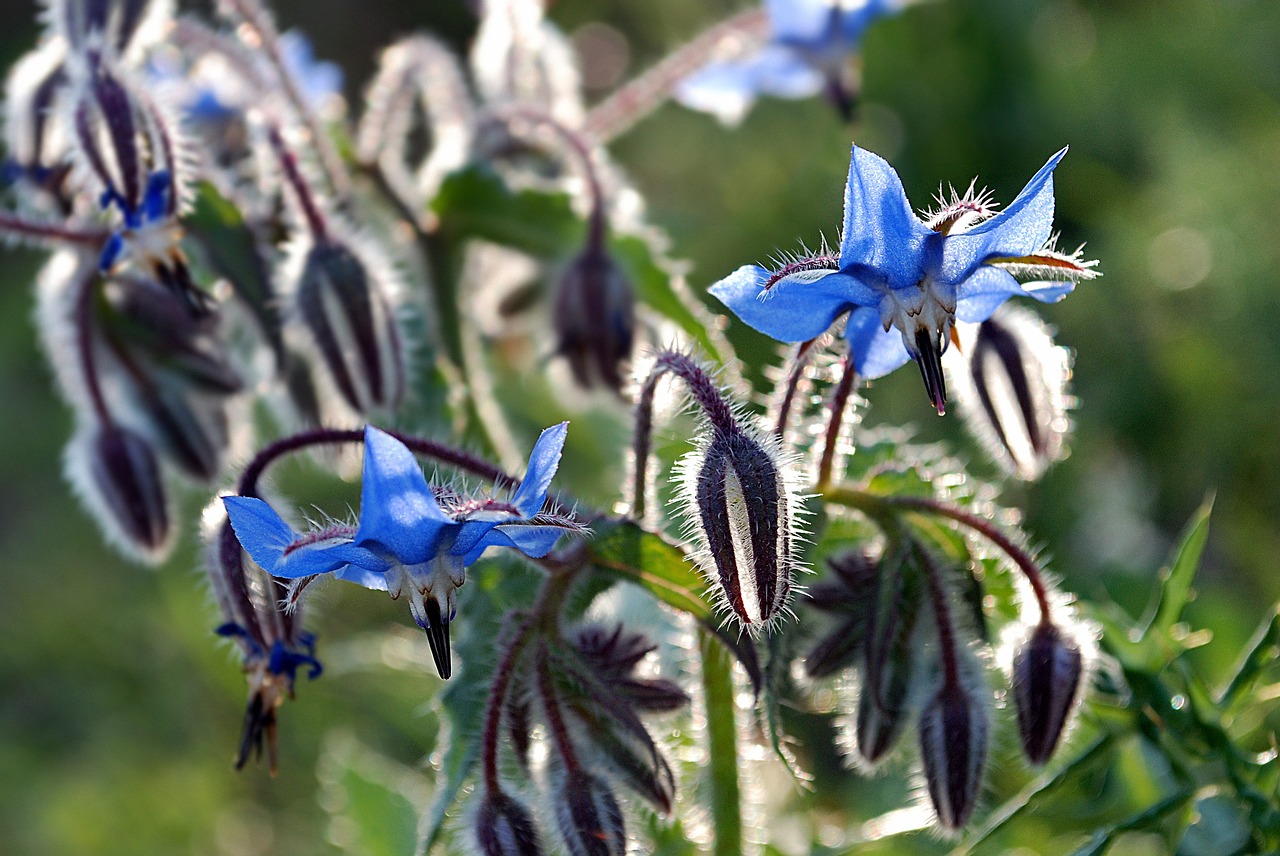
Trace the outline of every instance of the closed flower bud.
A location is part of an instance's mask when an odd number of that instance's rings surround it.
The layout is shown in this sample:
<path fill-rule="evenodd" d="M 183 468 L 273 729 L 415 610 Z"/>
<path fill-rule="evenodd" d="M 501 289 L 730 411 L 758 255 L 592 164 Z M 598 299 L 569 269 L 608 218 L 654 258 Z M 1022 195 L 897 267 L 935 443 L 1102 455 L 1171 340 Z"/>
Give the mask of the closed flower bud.
<path fill-rule="evenodd" d="M 1044 764 L 1052 755 L 1080 699 L 1085 671 L 1085 656 L 1080 643 L 1054 624 L 1041 621 L 1014 650 L 1011 671 L 1011 681 L 1020 736 L 1026 757 L 1034 764 Z"/>
<path fill-rule="evenodd" d="M 1033 481 L 1066 453 L 1065 439 L 1070 427 L 1066 412 L 1071 402 L 1066 390 L 1071 373 L 1069 353 L 1053 343 L 1049 330 L 1032 311 L 1006 304 L 984 323 L 961 327 L 961 355 L 949 362 L 952 384 L 966 422 L 997 463 L 1014 476 Z"/>
<path fill-rule="evenodd" d="M 313 245 L 305 254 L 294 293 L 298 315 L 305 326 L 338 391 L 351 408 L 362 414 L 381 408 L 393 408 L 398 403 L 404 388 L 404 361 L 398 329 L 382 283 L 366 261 L 345 244 L 325 239 Z"/>
<path fill-rule="evenodd" d="M 192 477 L 204 481 L 210 481 L 218 474 L 228 442 L 228 426 L 222 398 L 190 393 L 178 379 L 157 371 L 152 375 L 139 378 L 139 401 L 148 418 L 155 436 L 170 459 Z"/>
<path fill-rule="evenodd" d="M 740 429 L 724 430 L 714 429 L 704 452 L 687 457 L 681 464 L 685 481 L 683 501 L 690 510 L 690 531 L 704 543 L 703 563 L 721 600 L 751 633 L 781 615 L 788 602 L 795 565 L 794 552 L 796 500 L 789 469 L 779 459 L 779 451 L 770 443 L 757 440 Z"/>
<path fill-rule="evenodd" d="M 827 559 L 832 574 L 810 587 L 805 596 L 806 602 L 818 609 L 844 618 L 815 644 L 805 659 L 805 668 L 810 677 L 823 678 L 854 664 L 864 645 L 868 620 L 876 590 L 879 564 L 863 550 L 847 552 Z"/>
<path fill-rule="evenodd" d="M 603 780 L 577 768 L 566 773 L 556 804 L 556 818 L 561 836 L 570 856 L 623 856 L 626 851 L 626 837 L 624 820 L 621 809 L 612 791 Z"/>
<path fill-rule="evenodd" d="M 600 248 L 589 248 L 574 260 L 561 278 L 555 298 L 553 321 L 557 337 L 557 353 L 565 357 L 578 384 L 586 389 L 601 385 L 618 392 L 623 388 L 634 339 L 635 317 L 635 295 L 630 281 L 609 255 Z"/>
<path fill-rule="evenodd" d="M 108 47 L 122 54 L 135 42 L 146 42 L 158 35 L 157 31 L 172 13 L 172 3 L 167 0 L 53 0 L 49 4 L 51 21 L 76 50 Z"/>
<path fill-rule="evenodd" d="M 667 712 L 679 709 L 689 702 L 689 696 L 673 681 L 657 678 L 639 678 L 633 674 L 640 661 L 657 647 L 644 634 L 627 632 L 620 623 L 613 630 L 597 625 L 589 625 L 578 630 L 572 642 L 596 676 L 638 711 L 655 712 Z"/>
<path fill-rule="evenodd" d="M 25 180 L 48 191 L 56 188 L 67 170 L 64 163 L 67 141 L 61 115 L 53 107 L 67 80 L 65 67 L 66 53 L 65 42 L 50 39 L 18 61 L 10 72 L 5 89 L 4 112 L 4 137 L 9 160 L 5 164 L 6 179 Z"/>
<path fill-rule="evenodd" d="M 919 724 L 920 746 L 927 791 L 939 823 L 947 830 L 958 831 L 969 821 L 976 806 L 988 747 L 989 724 L 980 680 L 975 680 L 976 687 L 965 686 L 963 682 L 947 683 L 922 709 Z"/>
<path fill-rule="evenodd" d="M 151 561 L 159 561 L 167 550 L 171 530 L 164 489 L 155 455 L 151 447 L 143 437 L 127 429 L 109 424 L 98 430 L 89 441 L 87 446 L 89 483 L 81 486 L 91 508 L 111 533 L 115 534 L 129 551 Z"/>
<path fill-rule="evenodd" d="M 542 852 L 539 836 L 532 817 L 520 803 L 502 791 L 487 793 L 475 816 L 474 827 L 479 852 L 485 856 L 539 856 Z"/>

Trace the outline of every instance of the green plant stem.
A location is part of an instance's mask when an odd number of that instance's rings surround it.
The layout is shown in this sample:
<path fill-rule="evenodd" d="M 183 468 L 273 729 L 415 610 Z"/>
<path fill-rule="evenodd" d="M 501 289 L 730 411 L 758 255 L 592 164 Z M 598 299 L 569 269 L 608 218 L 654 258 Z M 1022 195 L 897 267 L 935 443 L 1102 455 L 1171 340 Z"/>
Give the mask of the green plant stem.
<path fill-rule="evenodd" d="M 707 629 L 699 628 L 698 635 L 706 713 L 708 748 L 708 765 L 710 796 L 708 803 L 715 835 L 712 856 L 739 856 L 743 851 L 743 838 L 737 745 L 737 738 L 732 660 L 726 648 Z"/>

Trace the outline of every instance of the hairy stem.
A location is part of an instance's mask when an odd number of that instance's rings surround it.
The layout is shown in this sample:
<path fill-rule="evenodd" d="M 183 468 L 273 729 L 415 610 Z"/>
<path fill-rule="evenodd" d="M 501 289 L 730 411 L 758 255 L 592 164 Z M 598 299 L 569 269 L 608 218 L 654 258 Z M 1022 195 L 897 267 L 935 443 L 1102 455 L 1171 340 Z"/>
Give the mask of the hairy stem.
<path fill-rule="evenodd" d="M 23 240 L 42 243 L 69 244 L 97 249 L 101 247 L 111 234 L 107 229 L 80 229 L 59 224 L 27 219 L 21 215 L 9 212 L 0 212 L 0 235 L 10 235 Z"/>
<path fill-rule="evenodd" d="M 829 409 L 829 418 L 824 437 L 824 444 L 818 468 L 816 487 L 820 490 L 830 483 L 831 477 L 844 417 L 848 402 L 856 383 L 857 374 L 852 353 L 846 353 L 841 364 L 841 376 L 832 394 Z"/>
<path fill-rule="evenodd" d="M 777 408 L 775 432 L 780 440 L 784 441 L 794 403 L 794 399 L 802 384 L 807 367 L 817 339 L 812 339 L 798 345 L 792 358 L 791 369 L 786 378 Z"/>

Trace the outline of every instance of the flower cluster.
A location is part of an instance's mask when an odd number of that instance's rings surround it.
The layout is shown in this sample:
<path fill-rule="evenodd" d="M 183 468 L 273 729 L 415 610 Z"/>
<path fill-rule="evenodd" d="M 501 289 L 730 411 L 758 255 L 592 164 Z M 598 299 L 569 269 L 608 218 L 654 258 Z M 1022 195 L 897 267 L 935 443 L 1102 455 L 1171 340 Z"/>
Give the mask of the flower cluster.
<path fill-rule="evenodd" d="M 316 60 L 299 33 L 281 33 L 259 0 L 221 1 L 212 25 L 158 0 L 51 0 L 41 44 L 14 68 L 5 91 L 6 170 L 15 208 L 0 214 L 0 232 L 53 250 L 38 280 L 40 335 L 77 421 L 67 471 L 96 518 L 126 553 L 159 564 L 177 539 L 174 486 L 196 482 L 209 497 L 202 524 L 221 637 L 239 649 L 249 690 L 236 766 L 264 753 L 275 770 L 278 715 L 298 680 L 321 675 L 315 636 L 302 627 L 317 580 L 333 578 L 406 599 L 445 686 L 437 705 L 451 779 L 424 840 L 488 854 L 624 854 L 645 827 L 671 839 L 717 837 L 717 853 L 742 847 L 739 770 L 766 753 L 738 748 L 757 739 L 790 762 L 783 706 L 809 707 L 820 681 L 844 674 L 837 713 L 860 767 L 875 768 L 912 732 L 938 826 L 958 831 L 972 819 L 997 721 L 983 662 L 999 622 L 1015 729 L 1030 764 L 1046 764 L 1063 740 L 1088 683 L 1094 638 L 964 468 L 898 436 L 878 440 L 849 416 L 859 385 L 916 360 L 932 407 L 943 414 L 950 385 L 971 428 L 1008 474 L 1034 480 L 1066 452 L 1069 358 L 1034 315 L 1004 303 L 1015 295 L 1052 303 L 1097 274 L 1094 261 L 1055 249 L 1053 175 L 1066 150 L 1055 154 L 1003 211 L 972 187 L 917 216 L 893 167 L 875 154 L 853 147 L 840 246 L 768 268 L 745 265 L 709 288 L 744 323 L 794 348 L 776 382 L 767 420 L 718 321 L 695 299 L 604 145 L 667 98 L 738 118 L 756 95 L 807 96 L 823 90 L 848 114 L 858 90 L 853 59 L 866 29 L 906 0 L 771 0 L 721 23 L 588 109 L 573 49 L 536 0 L 488 0 L 480 5 L 469 69 L 435 36 L 411 35 L 386 49 L 351 123 L 337 66 Z M 362 448 L 359 513 L 301 526 L 291 491 L 267 481 L 268 470 L 294 454 L 339 478 L 355 478 L 351 448 Z M 666 380 L 678 380 L 696 406 L 693 420 L 668 406 Z M 805 596 L 798 576 L 826 558 L 827 568 Z M 1018 584 L 986 590 L 983 573 L 1017 575 Z M 842 319 L 845 347 L 827 355 L 828 331 Z M 754 703 L 758 728 L 740 727 Z"/>

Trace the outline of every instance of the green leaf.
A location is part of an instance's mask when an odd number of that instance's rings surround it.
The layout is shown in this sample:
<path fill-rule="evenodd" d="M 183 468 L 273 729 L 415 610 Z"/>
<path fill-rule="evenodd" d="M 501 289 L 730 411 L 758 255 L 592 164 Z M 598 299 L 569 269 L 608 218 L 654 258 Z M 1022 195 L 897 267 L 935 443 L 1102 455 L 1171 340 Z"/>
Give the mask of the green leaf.
<path fill-rule="evenodd" d="M 425 795 L 417 773 L 363 745 L 351 736 L 344 734 L 328 738 L 318 765 L 326 796 L 321 801 L 334 820 L 342 823 L 344 848 L 349 852 L 366 856 L 401 856 L 412 851 L 416 837 L 418 807 Z"/>
<path fill-rule="evenodd" d="M 1191 598 L 1193 581 L 1207 539 L 1212 502 L 1208 499 L 1194 515 L 1184 531 L 1181 541 L 1167 569 L 1163 571 L 1159 598 L 1152 620 L 1144 631 L 1144 635 L 1154 627 L 1166 635 L 1179 619 L 1184 608 Z"/>
<path fill-rule="evenodd" d="M 703 805 L 708 810 L 715 837 L 712 852 L 713 856 L 739 856 L 743 851 L 743 837 L 738 767 L 736 711 L 732 663 L 723 646 L 713 643 L 711 633 L 699 632 L 699 650 L 701 658 L 708 748 L 706 779 L 709 794 Z"/>
<path fill-rule="evenodd" d="M 1280 645 L 1280 604 L 1273 606 L 1271 614 L 1264 622 L 1245 651 L 1220 697 L 1219 704 L 1225 710 L 1229 710 L 1242 700 L 1265 669 L 1275 664 L 1277 657 L 1277 649 Z"/>
<path fill-rule="evenodd" d="M 641 586 L 662 602 L 701 621 L 715 622 L 715 611 L 702 592 L 706 584 L 682 551 L 659 534 L 648 532 L 631 521 L 608 521 L 594 527 L 594 537 L 587 543 L 588 560 L 600 569 Z"/>
<path fill-rule="evenodd" d="M 191 212 L 182 220 L 186 233 L 199 244 L 204 259 L 215 272 L 229 281 L 236 293 L 246 304 L 256 317 L 278 358 L 282 358 L 283 350 L 279 309 L 268 266 L 260 252 L 258 241 L 243 219 L 235 204 L 221 195 L 213 185 L 207 182 L 198 182 L 195 187 L 194 203 Z"/>
<path fill-rule="evenodd" d="M 481 238 L 544 258 L 566 257 L 582 247 L 585 225 L 573 211 L 567 194 L 529 190 L 511 191 L 496 172 L 484 166 L 475 165 L 451 174 L 443 183 L 431 207 L 441 219 L 443 225 L 452 235 L 463 238 Z"/>

